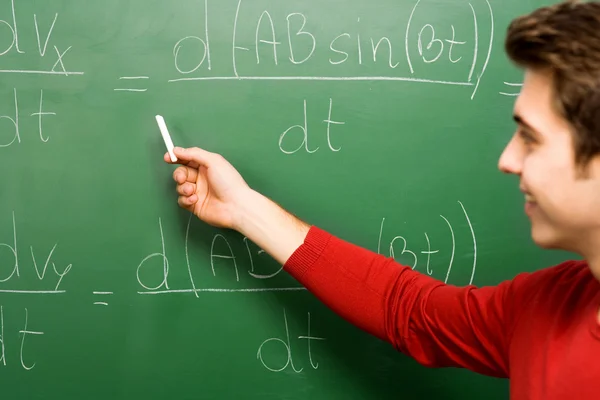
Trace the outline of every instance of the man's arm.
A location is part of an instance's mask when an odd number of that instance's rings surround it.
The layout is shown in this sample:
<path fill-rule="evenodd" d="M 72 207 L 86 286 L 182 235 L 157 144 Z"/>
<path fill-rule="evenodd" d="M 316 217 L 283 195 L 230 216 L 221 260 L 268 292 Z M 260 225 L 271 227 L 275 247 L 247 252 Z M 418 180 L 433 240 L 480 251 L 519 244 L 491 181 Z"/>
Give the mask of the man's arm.
<path fill-rule="evenodd" d="M 392 344 L 400 351 L 415 358 L 421 364 L 433 367 L 451 366 L 468 368 L 479 373 L 502 377 L 508 376 L 507 354 L 510 331 L 507 323 L 506 296 L 511 287 L 509 281 L 499 286 L 478 289 L 472 286 L 464 288 L 451 286 L 398 264 L 393 260 L 342 240 L 316 227 L 307 225 L 259 193 L 253 192 L 240 208 L 239 223 L 234 228 L 246 236 L 284 265 L 285 270 L 336 313 L 358 327 Z"/>
<path fill-rule="evenodd" d="M 428 366 L 458 366 L 497 376 L 507 375 L 506 355 L 509 333 L 506 324 L 505 295 L 510 286 L 509 281 L 498 287 L 477 288 L 473 286 L 460 288 L 448 285 L 399 264 L 391 259 L 344 241 L 316 227 L 311 227 L 295 217 L 261 194 L 253 191 L 239 209 L 238 224 L 234 228 L 254 242 L 283 265 L 285 270 L 330 308 L 351 323 L 375 336 L 391 343 L 398 349 Z"/>
<path fill-rule="evenodd" d="M 220 155 L 198 148 L 185 148 L 175 147 L 174 152 L 177 158 L 176 163 L 181 164 L 173 173 L 173 178 L 177 184 L 176 190 L 179 195 L 178 204 L 183 208 L 191 212 L 204 222 L 214 226 L 236 230 L 245 235 L 283 265 L 291 255 L 303 242 L 309 229 L 308 225 L 284 210 L 271 200 L 250 188 L 236 169 Z M 165 153 L 163 158 L 165 162 L 172 164 L 169 154 Z"/>
<path fill-rule="evenodd" d="M 362 329 L 393 344 L 395 348 L 414 358 L 423 365 L 439 367 L 446 366 L 464 367 L 483 374 L 506 377 L 508 373 L 508 348 L 512 327 L 514 292 L 518 292 L 518 279 L 493 287 L 477 288 L 472 286 L 460 288 L 448 285 L 398 264 L 393 260 L 339 239 L 316 227 L 311 227 L 292 215 L 264 196 L 249 188 L 234 168 L 220 156 L 198 149 L 176 149 L 175 153 L 183 167 L 179 167 L 174 173 L 180 205 L 212 225 L 235 229 L 250 239 L 285 267 L 288 272 L 326 305 L 345 319 Z M 168 153 L 164 160 L 169 162 Z"/>
<path fill-rule="evenodd" d="M 312 226 L 303 245 L 294 252 L 285 265 L 285 269 L 332 310 L 356 326 L 390 343 L 398 350 L 414 358 L 417 362 L 430 367 L 444 367 L 449 366 L 467 368 L 479 373 L 500 377 L 508 377 L 508 348 L 515 316 L 512 312 L 513 296 L 523 285 L 524 275 L 494 287 L 459 287 L 451 286 L 399 264 L 393 260 L 340 239 L 316 227 Z"/>

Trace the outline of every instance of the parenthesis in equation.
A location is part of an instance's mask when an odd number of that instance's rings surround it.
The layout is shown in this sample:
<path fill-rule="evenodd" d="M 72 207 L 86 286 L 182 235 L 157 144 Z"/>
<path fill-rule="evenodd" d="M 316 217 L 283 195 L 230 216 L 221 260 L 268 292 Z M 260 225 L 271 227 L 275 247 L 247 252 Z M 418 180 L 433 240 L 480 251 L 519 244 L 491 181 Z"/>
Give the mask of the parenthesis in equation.
<path fill-rule="evenodd" d="M 473 243 L 473 265 L 469 285 L 473 284 L 473 281 L 476 269 L 477 257 L 477 244 L 475 235 L 473 227 L 467 212 L 464 206 L 461 201 L 458 201 L 459 205 L 460 205 L 470 229 L 471 234 Z M 450 260 L 444 283 L 447 283 L 451 272 L 455 255 L 456 242 L 455 237 L 454 231 L 450 222 L 443 215 L 439 215 L 446 223 L 450 231 L 452 240 L 452 251 Z"/>
<path fill-rule="evenodd" d="M 456 245 L 454 232 L 452 227 L 450 223 L 444 216 L 440 214 L 440 217 L 446 222 L 451 233 L 452 241 L 452 250 L 451 257 L 448 268 L 444 283 L 448 282 L 449 277 L 452 267 L 455 253 L 455 249 Z"/>
<path fill-rule="evenodd" d="M 414 70 L 411 61 L 409 52 L 409 48 L 408 44 L 409 40 L 410 27 L 414 13 L 418 6 L 421 0 L 417 0 L 417 1 L 412 10 L 409 17 L 406 30 L 405 39 L 405 49 L 407 60 L 407 61 L 411 74 L 414 74 Z"/>
<path fill-rule="evenodd" d="M 469 283 L 470 286 L 473 282 L 476 269 L 477 257 L 477 243 L 473 227 L 467 212 L 464 206 L 461 201 L 457 201 L 461 207 L 465 217 L 469 226 L 472 237 L 473 245 L 473 264 L 472 271 Z"/>
<path fill-rule="evenodd" d="M 491 54 L 493 48 L 494 32 L 494 16 L 492 7 L 489 0 L 485 0 L 488 7 L 490 18 L 490 37 L 487 55 L 481 71 L 478 75 L 476 83 L 473 91 L 471 96 L 471 100 L 473 99 L 478 89 L 480 81 L 484 74 L 488 64 Z M 476 17 L 474 9 L 473 10 L 473 14 L 475 22 L 475 29 L 477 32 L 477 26 Z M 470 3 L 468 4 L 473 8 Z"/>

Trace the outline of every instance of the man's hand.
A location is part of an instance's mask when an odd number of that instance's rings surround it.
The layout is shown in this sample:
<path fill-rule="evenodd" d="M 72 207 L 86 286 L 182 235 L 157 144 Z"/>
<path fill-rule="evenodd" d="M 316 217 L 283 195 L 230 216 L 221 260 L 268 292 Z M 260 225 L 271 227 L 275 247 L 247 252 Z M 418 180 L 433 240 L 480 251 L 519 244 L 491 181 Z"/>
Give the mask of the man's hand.
<path fill-rule="evenodd" d="M 191 212 L 204 222 L 217 227 L 235 229 L 240 208 L 238 204 L 248 197 L 251 190 L 236 169 L 226 160 L 221 156 L 196 147 L 184 149 L 177 146 L 174 151 L 180 165 L 174 172 L 173 177 L 177 184 L 176 190 L 179 195 L 178 204 L 183 208 Z M 164 157 L 165 161 L 171 163 L 168 153 Z"/>
<path fill-rule="evenodd" d="M 303 242 L 310 227 L 284 210 L 266 197 L 251 189 L 236 169 L 220 155 L 198 148 L 181 148 L 177 147 L 173 150 L 177 158 L 176 164 L 182 164 L 173 172 L 173 177 L 177 184 L 176 190 L 179 195 L 178 204 L 183 208 L 191 212 L 204 222 L 217 227 L 234 229 L 246 236 L 283 265 L 291 255 Z M 165 162 L 172 164 L 168 152 L 164 156 Z"/>

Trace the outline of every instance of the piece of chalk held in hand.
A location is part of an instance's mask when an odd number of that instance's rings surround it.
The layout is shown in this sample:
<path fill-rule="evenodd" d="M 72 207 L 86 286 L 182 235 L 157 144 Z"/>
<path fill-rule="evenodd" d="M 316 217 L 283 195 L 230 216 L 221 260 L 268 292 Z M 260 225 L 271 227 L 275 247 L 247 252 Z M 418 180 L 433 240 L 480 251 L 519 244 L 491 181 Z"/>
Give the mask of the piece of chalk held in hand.
<path fill-rule="evenodd" d="M 172 162 L 176 162 L 177 158 L 173 152 L 174 146 L 169 133 L 165 122 L 163 117 L 159 115 L 156 115 L 156 120 L 158 124 L 162 137 L 164 141 L 171 160 Z"/>

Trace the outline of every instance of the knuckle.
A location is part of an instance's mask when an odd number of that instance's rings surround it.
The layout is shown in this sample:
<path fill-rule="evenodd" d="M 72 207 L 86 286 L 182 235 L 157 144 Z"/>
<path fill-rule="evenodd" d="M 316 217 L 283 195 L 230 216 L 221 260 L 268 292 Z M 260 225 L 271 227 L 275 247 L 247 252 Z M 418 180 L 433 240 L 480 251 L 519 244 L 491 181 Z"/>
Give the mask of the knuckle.
<path fill-rule="evenodd" d="M 185 168 L 181 166 L 179 167 L 177 167 L 173 172 L 173 179 L 175 179 L 176 180 L 178 175 L 182 173 L 185 173 Z"/>
<path fill-rule="evenodd" d="M 178 186 L 178 188 L 179 194 L 189 196 L 193 191 L 193 185 L 187 182 L 183 184 Z"/>

